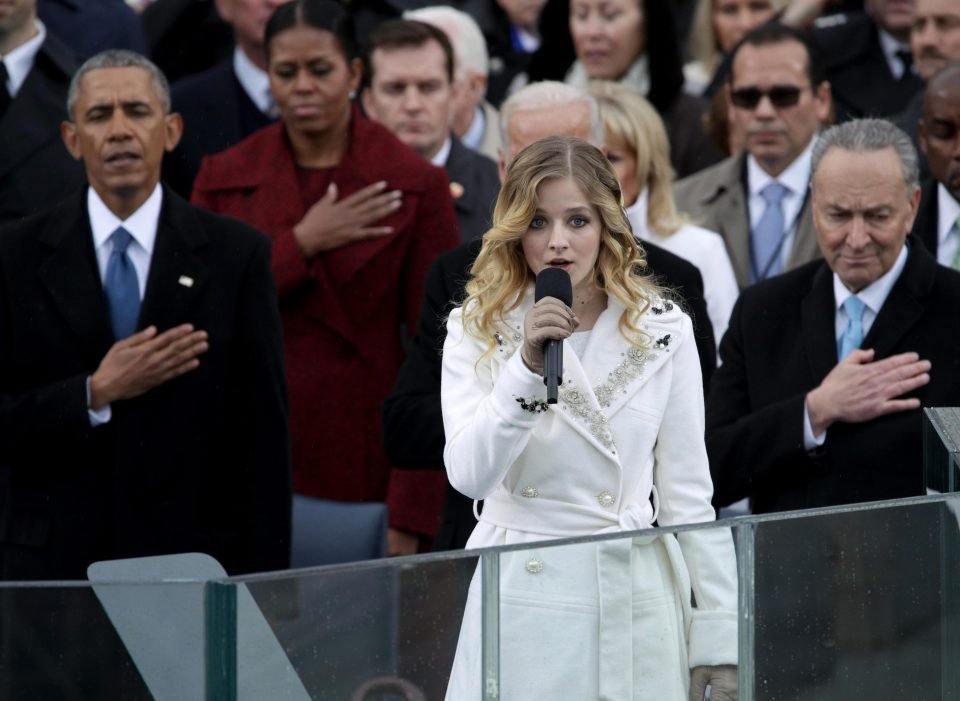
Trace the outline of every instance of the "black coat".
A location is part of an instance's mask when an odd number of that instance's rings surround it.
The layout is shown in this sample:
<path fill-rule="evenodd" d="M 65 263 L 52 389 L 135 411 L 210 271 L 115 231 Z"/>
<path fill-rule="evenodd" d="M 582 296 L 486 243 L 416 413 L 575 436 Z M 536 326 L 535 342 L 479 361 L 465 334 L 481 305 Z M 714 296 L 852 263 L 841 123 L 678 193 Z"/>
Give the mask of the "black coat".
<path fill-rule="evenodd" d="M 70 156 L 61 139 L 59 126 L 67 118 L 66 99 L 70 79 L 77 66 L 69 50 L 54 36 L 48 33 L 23 84 L 0 121 L 0 225 L 43 211 L 75 191 L 83 181 L 83 167 Z"/>
<path fill-rule="evenodd" d="M 209 333 L 210 348 L 196 369 L 136 398 L 113 403 L 111 421 L 93 429 L 87 414 L 86 382 L 114 342 L 94 251 L 84 191 L 45 213 L 8 228 L 0 234 L 0 481 L 0 579 L 81 579 L 93 560 L 201 551 L 216 557 L 231 574 L 288 567 L 291 499 L 286 393 L 281 332 L 267 238 L 244 224 L 192 207 L 168 190 L 164 199 L 138 328 L 155 325 L 161 332 L 186 321 Z"/>
<path fill-rule="evenodd" d="M 500 183 L 497 165 L 493 160 L 463 145 L 459 139 L 452 137 L 451 148 L 445 167 L 453 198 L 462 243 L 479 238 L 490 228 L 493 210 L 500 188 Z"/>
<path fill-rule="evenodd" d="M 173 111 L 180 113 L 184 123 L 184 132 L 179 146 L 165 157 L 163 167 L 163 181 L 185 198 L 189 198 L 203 157 L 220 152 L 238 143 L 258 129 L 276 120 L 260 112 L 239 82 L 233 69 L 232 59 L 227 59 L 208 70 L 185 78 L 175 84 L 171 92 Z"/>
<path fill-rule="evenodd" d="M 416 333 L 393 390 L 383 406 L 384 443 L 388 458 L 395 467 L 414 469 L 444 469 L 443 452 L 445 443 L 440 396 L 442 350 L 446 335 L 446 319 L 451 309 L 465 297 L 464 287 L 469 278 L 469 271 L 482 245 L 482 240 L 473 240 L 437 257 L 427 276 L 425 297 Z M 705 388 L 716 365 L 714 337 L 703 297 L 703 284 L 699 271 L 689 262 L 649 243 L 644 243 L 649 265 L 661 283 L 676 290 L 678 297 L 685 301 L 694 320 L 697 345 Z M 434 550 L 463 549 L 476 522 L 472 510 L 472 501 L 455 490 L 448 484 L 442 523 L 433 543 Z"/>
<path fill-rule="evenodd" d="M 833 273 L 823 261 L 815 261 L 742 291 L 720 348 L 722 363 L 713 377 L 707 401 L 706 438 L 718 507 L 750 496 L 754 513 L 810 508 L 920 495 L 924 493 L 920 410 L 895 413 L 862 423 L 835 423 L 828 429 L 825 444 L 811 455 L 803 446 L 803 409 L 806 395 L 837 365 Z M 920 242 L 911 238 L 908 261 L 861 346 L 875 349 L 877 360 L 911 350 L 932 362 L 931 383 L 906 396 L 919 397 L 923 406 L 954 406 L 960 396 L 960 327 L 956 322 L 956 310 L 960 305 L 960 273 L 941 267 Z"/>
<path fill-rule="evenodd" d="M 889 117 L 900 113 L 914 94 L 923 88 L 923 82 L 912 71 L 901 80 L 894 78 L 881 46 L 877 26 L 865 12 L 855 12 L 844 16 L 834 24 L 815 30 L 814 37 L 820 48 L 825 61 L 827 79 L 830 83 L 838 122 L 864 117 Z"/>
<path fill-rule="evenodd" d="M 922 182 L 921 193 L 921 198 L 912 231 L 913 235 L 921 241 L 934 258 L 937 258 L 939 238 L 939 221 L 938 182 L 932 179 Z"/>

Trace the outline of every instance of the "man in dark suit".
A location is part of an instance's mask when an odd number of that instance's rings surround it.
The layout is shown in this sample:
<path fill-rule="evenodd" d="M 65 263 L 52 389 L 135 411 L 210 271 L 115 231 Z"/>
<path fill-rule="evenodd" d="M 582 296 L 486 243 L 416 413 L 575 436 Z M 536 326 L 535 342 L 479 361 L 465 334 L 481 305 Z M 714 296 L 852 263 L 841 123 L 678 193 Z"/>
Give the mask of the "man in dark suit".
<path fill-rule="evenodd" d="M 0 237 L 0 475 L 0 579 L 78 579 L 95 560 L 197 551 L 215 556 L 231 574 L 280 569 L 288 566 L 291 489 L 281 331 L 270 267 L 269 240 L 251 228 L 193 207 L 159 185 L 161 158 L 177 144 L 182 126 L 178 116 L 170 113 L 167 81 L 151 62 L 132 52 L 112 51 L 95 56 L 79 69 L 71 86 L 70 120 L 61 126 L 69 154 L 83 162 L 90 187 L 58 206 L 6 229 Z"/>
<path fill-rule="evenodd" d="M 231 57 L 200 73 L 186 77 L 174 84 L 172 91 L 173 109 L 183 117 L 184 135 L 178 148 L 166 157 L 163 169 L 164 182 L 186 198 L 190 196 L 194 180 L 204 156 L 225 150 L 276 119 L 275 104 L 270 93 L 263 40 L 266 23 L 274 10 L 287 0 L 215 0 L 220 17 L 233 29 L 236 44 Z"/>
<path fill-rule="evenodd" d="M 462 242 L 478 238 L 489 228 L 493 205 L 499 190 L 499 179 L 494 161 L 466 147 L 451 131 L 455 99 L 460 88 L 454 81 L 454 52 L 447 35 L 437 27 L 419 21 L 398 19 L 385 22 L 370 32 L 367 47 L 368 84 L 362 94 L 364 109 L 371 118 L 387 127 L 402 141 L 435 165 L 445 168 L 455 206 Z"/>
<path fill-rule="evenodd" d="M 446 335 L 446 318 L 453 306 L 463 300 L 470 269 L 482 245 L 482 240 L 474 240 L 438 256 L 427 276 L 425 295 L 416 333 L 393 391 L 383 408 L 385 449 L 393 465 L 401 468 L 443 470 L 444 434 L 440 401 L 441 351 Z M 576 136 L 600 146 L 603 132 L 598 110 L 590 97 L 569 86 L 546 82 L 523 88 L 507 102 L 501 115 L 506 122 L 507 143 L 502 151 L 501 170 L 526 146 L 546 136 L 557 135 Z M 705 387 L 715 366 L 714 340 L 703 297 L 703 282 L 698 270 L 690 263 L 652 244 L 644 243 L 648 264 L 661 283 L 676 290 L 680 298 L 686 301 L 697 328 L 697 343 Z M 443 519 L 433 543 L 434 550 L 462 549 L 475 525 L 472 501 L 448 485 L 443 508 Z"/>
<path fill-rule="evenodd" d="M 925 83 L 929 83 L 935 74 L 946 66 L 948 62 L 960 59 L 960 4 L 952 0 L 916 0 L 914 21 L 910 36 L 911 52 L 918 77 Z M 910 136 L 916 149 L 921 149 L 918 134 L 918 126 L 923 114 L 924 91 L 920 90 L 914 95 L 904 109 L 893 119 L 894 123 Z M 925 180 L 930 175 L 926 160 L 921 152 L 921 175 Z"/>
<path fill-rule="evenodd" d="M 707 403 L 707 443 L 715 485 L 715 504 L 724 505 L 748 495 L 757 513 L 911 496 L 923 493 L 920 406 L 951 405 L 960 395 L 960 373 L 956 369 L 956 348 L 960 346 L 960 333 L 954 319 L 960 300 L 960 275 L 939 266 L 919 241 L 907 239 L 921 198 L 916 179 L 916 155 L 903 133 L 885 121 L 865 120 L 842 125 L 823 136 L 815 151 L 812 197 L 815 224 L 824 258 L 742 293 L 720 349 L 722 363 L 713 379 Z"/>
<path fill-rule="evenodd" d="M 923 183 L 921 200 L 913 232 L 942 265 L 960 270 L 960 147 L 960 63 L 951 63 L 932 78 L 925 92 L 919 130 L 920 145 L 926 157 L 932 177 Z"/>
<path fill-rule="evenodd" d="M 888 0 L 865 0 L 865 10 L 823 19 L 813 33 L 825 56 L 827 78 L 832 86 L 838 122 L 860 117 L 886 117 L 898 114 L 915 93 L 922 89 L 922 82 L 914 70 L 910 43 L 910 33 L 914 18 L 913 2 L 892 2 Z"/>
<path fill-rule="evenodd" d="M 45 209 L 75 190 L 82 181 L 82 170 L 64 150 L 59 138 L 59 125 L 66 116 L 65 108 L 68 84 L 76 65 L 68 48 L 37 21 L 36 0 L 14 0 L 0 7 L 0 224 L 8 223 Z"/>
<path fill-rule="evenodd" d="M 735 306 L 707 400 L 706 435 L 717 506 L 749 496 L 755 513 L 814 508 L 924 494 L 921 406 L 953 405 L 960 394 L 960 373 L 955 356 L 960 340 L 955 311 L 960 304 L 960 274 L 942 267 L 910 233 L 919 202 L 916 154 L 906 135 L 884 120 L 857 120 L 837 126 L 822 135 L 813 155 L 812 207 L 823 258 L 744 291 Z M 937 577 L 903 577 L 908 572 L 938 570 L 939 552 L 937 518 L 935 510 L 905 508 L 862 512 L 859 516 L 765 523 L 758 528 L 756 680 L 770 699 L 819 698 L 828 687 L 836 697 L 851 698 L 865 687 L 853 659 L 871 658 L 870 689 L 895 690 L 899 698 L 935 698 L 939 693 L 939 659 L 912 659 L 909 652 L 939 645 L 939 597 Z M 869 594 L 872 589 L 897 602 L 880 616 Z"/>

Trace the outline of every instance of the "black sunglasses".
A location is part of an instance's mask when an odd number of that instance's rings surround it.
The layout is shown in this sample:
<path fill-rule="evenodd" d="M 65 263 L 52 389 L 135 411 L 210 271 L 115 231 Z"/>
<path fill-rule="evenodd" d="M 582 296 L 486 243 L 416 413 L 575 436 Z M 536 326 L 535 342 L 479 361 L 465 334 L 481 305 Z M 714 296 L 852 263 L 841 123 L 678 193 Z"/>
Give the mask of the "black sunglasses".
<path fill-rule="evenodd" d="M 777 108 L 791 107 L 796 105 L 804 88 L 793 86 L 773 86 L 766 92 L 756 87 L 746 87 L 730 90 L 731 101 L 735 107 L 745 109 L 755 109 L 764 96 L 768 97 L 772 105 Z"/>

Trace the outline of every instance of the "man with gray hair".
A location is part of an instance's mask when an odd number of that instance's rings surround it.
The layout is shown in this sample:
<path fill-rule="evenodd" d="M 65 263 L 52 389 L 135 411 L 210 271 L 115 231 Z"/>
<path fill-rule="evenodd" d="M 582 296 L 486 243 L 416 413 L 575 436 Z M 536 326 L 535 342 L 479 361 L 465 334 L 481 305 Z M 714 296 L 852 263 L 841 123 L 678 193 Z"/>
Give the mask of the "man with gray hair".
<path fill-rule="evenodd" d="M 707 444 L 715 486 L 715 505 L 722 506 L 749 496 L 755 513 L 800 509 L 924 494 L 920 406 L 954 405 L 960 395 L 960 372 L 956 364 L 956 349 L 960 347 L 960 329 L 954 320 L 960 303 L 960 274 L 942 267 L 910 233 L 918 207 L 917 156 L 907 136 L 887 121 L 869 119 L 849 122 L 828 130 L 818 142 L 813 153 L 812 208 L 818 243 L 823 258 L 742 292 L 719 350 L 722 363 L 714 377 L 707 403 Z"/>
<path fill-rule="evenodd" d="M 478 24 L 469 14 L 448 6 L 435 5 L 405 12 L 404 19 L 415 20 L 435 26 L 447 35 L 453 47 L 455 55 L 455 82 L 458 88 L 453 103 L 452 129 L 466 146 L 496 160 L 500 144 L 499 115 L 495 107 L 485 100 L 489 76 L 489 56 L 485 40 Z"/>
<path fill-rule="evenodd" d="M 59 205 L 8 228 L 0 238 L 0 460 L 0 525 L 0 580 L 81 579 L 93 560 L 203 551 L 217 558 L 231 574 L 278 569 L 288 566 L 291 492 L 282 339 L 267 238 L 248 226 L 189 205 L 159 182 L 162 157 L 176 146 L 183 128 L 179 115 L 171 113 L 168 82 L 152 62 L 133 52 L 113 50 L 93 56 L 75 73 L 68 93 L 70 119 L 60 127 L 68 153 L 83 164 L 90 185 Z"/>
<path fill-rule="evenodd" d="M 888 121 L 869 119 L 848 122 L 824 132 L 812 153 L 812 215 L 822 259 L 754 285 L 741 293 L 720 346 L 721 361 L 707 397 L 706 438 L 718 507 L 748 496 L 756 514 L 923 495 L 924 483 L 921 406 L 954 405 L 960 395 L 960 368 L 955 361 L 960 340 L 955 310 L 960 306 L 960 273 L 942 266 L 910 232 L 918 208 L 917 155 L 907 136 Z M 939 695 L 939 656 L 911 656 L 911 649 L 934 649 L 940 639 L 937 577 L 904 577 L 904 572 L 936 570 L 940 552 L 936 539 L 916 535 L 937 532 L 939 513 L 921 506 L 764 523 L 757 532 L 755 680 L 768 699 L 887 697 L 894 688 L 898 698 L 933 698 Z M 870 591 L 883 593 L 882 616 Z M 869 673 L 852 660 L 870 658 Z"/>

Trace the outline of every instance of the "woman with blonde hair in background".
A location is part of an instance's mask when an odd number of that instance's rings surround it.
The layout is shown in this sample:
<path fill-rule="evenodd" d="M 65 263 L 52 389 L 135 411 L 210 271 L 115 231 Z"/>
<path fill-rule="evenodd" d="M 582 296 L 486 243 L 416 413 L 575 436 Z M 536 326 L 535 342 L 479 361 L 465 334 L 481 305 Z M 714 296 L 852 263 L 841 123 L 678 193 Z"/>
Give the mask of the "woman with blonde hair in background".
<path fill-rule="evenodd" d="M 704 284 L 704 296 L 718 346 L 726 327 L 739 291 L 734 272 L 722 238 L 715 232 L 690 224 L 677 212 L 672 193 L 673 171 L 671 167 L 667 135 L 661 119 L 650 103 L 629 87 L 618 83 L 598 81 L 591 83 L 589 90 L 599 104 L 604 127 L 607 156 L 620 181 L 624 206 L 635 236 L 644 241 L 650 241 L 691 262 L 700 270 Z"/>
<path fill-rule="evenodd" d="M 444 460 L 451 484 L 469 498 L 486 500 L 467 548 L 527 544 L 528 548 L 500 554 L 500 698 L 508 699 L 617 699 L 669 701 L 702 700 L 709 681 L 715 701 L 736 699 L 737 613 L 736 563 L 729 529 L 714 528 L 545 548 L 533 544 L 544 540 L 713 521 L 712 484 L 705 450 L 702 385 L 691 321 L 679 307 L 667 301 L 643 273 L 646 261 L 624 215 L 617 178 L 600 150 L 574 137 L 549 137 L 522 150 L 509 168 L 462 306 L 451 311 L 443 354 L 441 399 L 446 442 Z M 479 573 L 472 582 L 446 699 L 479 701 L 482 694 L 481 597 Z M 557 403 L 549 405 L 543 379 L 545 341 L 562 339 L 563 376 Z M 551 295 L 534 302 L 534 280 L 542 271 L 561 277 L 552 267 L 566 271 L 572 287 L 570 306 Z"/>

